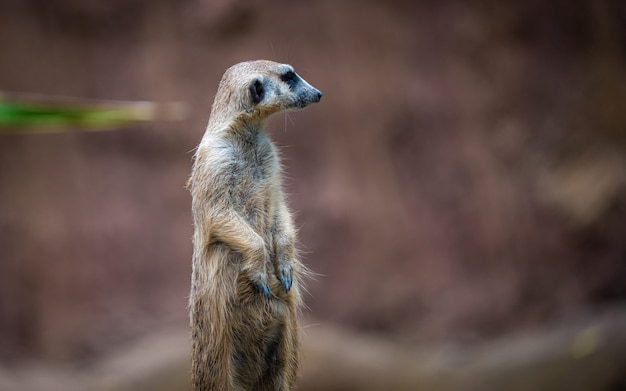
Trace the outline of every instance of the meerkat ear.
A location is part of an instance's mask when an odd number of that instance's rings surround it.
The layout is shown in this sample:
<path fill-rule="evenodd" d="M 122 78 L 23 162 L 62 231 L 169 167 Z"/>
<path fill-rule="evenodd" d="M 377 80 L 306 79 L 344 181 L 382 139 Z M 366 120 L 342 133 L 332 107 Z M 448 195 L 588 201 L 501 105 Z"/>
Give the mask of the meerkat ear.
<path fill-rule="evenodd" d="M 263 83 L 257 78 L 255 78 L 250 85 L 249 88 L 250 93 L 251 97 L 253 103 L 256 104 L 260 103 L 263 99 L 264 95 L 264 90 Z"/>

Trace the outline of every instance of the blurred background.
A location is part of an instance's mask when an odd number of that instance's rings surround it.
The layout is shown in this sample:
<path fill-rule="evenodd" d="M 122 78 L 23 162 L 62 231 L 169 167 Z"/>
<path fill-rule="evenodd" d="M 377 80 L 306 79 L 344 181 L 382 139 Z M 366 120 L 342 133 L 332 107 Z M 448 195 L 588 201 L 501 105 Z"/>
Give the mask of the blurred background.
<path fill-rule="evenodd" d="M 22 126 L 4 125 L 0 131 L 0 390 L 188 390 L 189 334 L 186 308 L 190 282 L 192 225 L 189 194 L 184 187 L 191 168 L 193 150 L 203 134 L 219 79 L 228 66 L 244 60 L 262 58 L 291 63 L 300 75 L 324 93 L 323 101 L 301 112 L 275 115 L 267 130 L 282 150 L 289 204 L 296 214 L 303 260 L 318 276 L 307 284 L 300 390 L 626 390 L 626 2 L 618 0 L 524 1 L 415 1 L 155 0 L 1 0 L 0 5 L 0 91 L 103 100 L 177 102 L 185 108 L 183 119 L 116 126 L 102 132 L 86 132 L 77 124 L 53 133 L 24 134 Z"/>

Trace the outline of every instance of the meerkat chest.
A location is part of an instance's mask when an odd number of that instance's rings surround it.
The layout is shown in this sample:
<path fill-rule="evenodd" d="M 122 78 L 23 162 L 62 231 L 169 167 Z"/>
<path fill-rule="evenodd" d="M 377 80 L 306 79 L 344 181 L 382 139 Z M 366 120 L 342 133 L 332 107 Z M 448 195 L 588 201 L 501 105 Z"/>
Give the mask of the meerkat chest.
<path fill-rule="evenodd" d="M 248 211 L 256 211 L 271 212 L 269 209 L 275 204 L 272 201 L 275 197 L 280 185 L 280 169 L 278 157 L 275 148 L 267 138 L 261 136 L 254 142 L 243 142 L 238 145 L 236 149 L 235 166 L 232 174 L 235 183 L 232 189 L 242 207 Z"/>
<path fill-rule="evenodd" d="M 278 171 L 278 157 L 273 146 L 267 141 L 240 146 L 236 160 L 237 164 L 237 172 L 242 178 L 246 182 L 250 184 L 254 187 L 264 187 L 268 184 L 277 179 Z"/>

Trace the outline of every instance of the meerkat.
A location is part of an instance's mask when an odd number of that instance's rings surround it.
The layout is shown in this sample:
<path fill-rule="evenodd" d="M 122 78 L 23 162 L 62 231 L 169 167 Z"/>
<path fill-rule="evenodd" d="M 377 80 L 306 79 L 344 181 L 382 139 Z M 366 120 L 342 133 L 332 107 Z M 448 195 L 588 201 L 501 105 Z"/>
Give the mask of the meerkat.
<path fill-rule="evenodd" d="M 281 167 L 276 147 L 264 132 L 264 121 L 271 115 L 281 111 L 301 109 L 320 100 L 323 94 L 299 76 L 290 65 L 264 60 L 239 63 L 229 68 L 221 80 L 215 97 L 206 131 L 196 151 L 189 186 L 192 197 L 192 211 L 194 222 L 194 243 L 190 307 L 190 322 L 192 333 L 192 386 L 194 390 L 225 391 L 262 390 L 291 390 L 295 382 L 299 359 L 299 350 L 297 317 L 301 301 L 301 277 L 307 271 L 298 259 L 295 246 L 296 232 L 281 186 Z"/>

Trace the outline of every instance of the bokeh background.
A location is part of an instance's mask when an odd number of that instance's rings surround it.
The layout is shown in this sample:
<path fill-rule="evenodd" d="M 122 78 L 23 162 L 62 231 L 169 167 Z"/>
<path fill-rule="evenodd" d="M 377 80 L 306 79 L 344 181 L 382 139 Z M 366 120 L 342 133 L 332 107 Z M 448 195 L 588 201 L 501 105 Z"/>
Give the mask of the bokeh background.
<path fill-rule="evenodd" d="M 259 57 L 293 64 L 299 74 L 325 94 L 321 102 L 301 112 L 275 115 L 267 129 L 283 153 L 290 207 L 295 211 L 303 260 L 318 276 L 309 282 L 303 321 L 305 333 L 301 390 L 626 390 L 626 3 L 620 0 L 520 1 L 426 1 L 144 0 L 1 0 L 0 5 L 0 90 L 107 100 L 180 102 L 187 113 L 182 121 L 159 121 L 89 133 L 75 127 L 51 134 L 23 134 L 21 127 L 0 132 L 0 390 L 62 390 L 188 389 L 187 301 L 191 266 L 192 225 L 189 194 L 184 187 L 191 167 L 193 149 L 203 134 L 218 81 L 228 65 Z"/>

